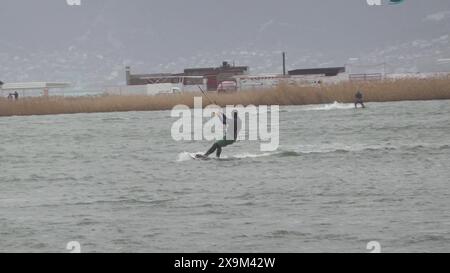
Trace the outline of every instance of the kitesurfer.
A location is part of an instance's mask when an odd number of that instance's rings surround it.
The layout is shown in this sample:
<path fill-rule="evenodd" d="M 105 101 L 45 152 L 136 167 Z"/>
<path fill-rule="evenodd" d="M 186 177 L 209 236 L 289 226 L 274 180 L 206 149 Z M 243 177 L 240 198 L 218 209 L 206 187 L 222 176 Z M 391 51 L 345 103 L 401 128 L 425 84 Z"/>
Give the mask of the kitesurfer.
<path fill-rule="evenodd" d="M 237 141 L 238 134 L 241 129 L 242 123 L 241 119 L 238 116 L 238 112 L 234 111 L 232 114 L 234 118 L 230 119 L 224 114 L 215 113 L 220 119 L 222 123 L 226 128 L 226 131 L 222 140 L 216 141 L 210 149 L 203 155 L 196 156 L 200 158 L 205 158 L 215 152 L 217 157 L 220 158 L 221 152 L 222 152 L 222 148 L 233 144 Z"/>
<path fill-rule="evenodd" d="M 363 99 L 363 95 L 361 91 L 357 91 L 357 93 L 355 95 L 355 108 L 357 108 L 359 103 L 362 107 L 362 108 L 366 108 L 365 107 Z"/>

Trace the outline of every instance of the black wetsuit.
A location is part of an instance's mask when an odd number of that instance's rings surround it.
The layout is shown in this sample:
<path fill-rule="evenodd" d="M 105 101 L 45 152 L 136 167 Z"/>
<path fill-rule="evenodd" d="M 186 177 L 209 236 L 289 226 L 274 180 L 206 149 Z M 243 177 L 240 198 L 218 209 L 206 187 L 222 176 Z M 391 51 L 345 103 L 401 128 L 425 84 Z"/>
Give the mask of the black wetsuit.
<path fill-rule="evenodd" d="M 361 92 L 359 91 L 358 91 L 355 96 L 355 107 L 356 109 L 358 104 L 360 104 L 364 109 L 365 107 L 363 99 L 363 96 Z"/>
<path fill-rule="evenodd" d="M 227 139 L 226 134 L 224 135 L 223 139 L 216 142 L 213 145 L 203 156 L 207 157 L 213 153 L 216 152 L 216 157 L 220 157 L 222 150 L 222 148 L 232 144 L 236 142 L 238 134 L 238 133 L 240 129 L 239 119 L 236 113 L 233 119 L 233 120 L 228 119 L 225 114 L 222 114 L 221 119 L 224 126 L 227 126 L 227 121 L 229 122 L 233 121 L 234 124 L 233 129 L 233 139 Z"/>

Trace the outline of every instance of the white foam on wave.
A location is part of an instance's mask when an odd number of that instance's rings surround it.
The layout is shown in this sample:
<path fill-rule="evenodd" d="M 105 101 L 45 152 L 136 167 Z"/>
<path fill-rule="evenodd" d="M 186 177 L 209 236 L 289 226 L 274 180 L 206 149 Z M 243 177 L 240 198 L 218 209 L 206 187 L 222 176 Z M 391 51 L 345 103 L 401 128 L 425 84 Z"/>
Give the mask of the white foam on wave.
<path fill-rule="evenodd" d="M 178 153 L 177 162 L 181 162 L 186 161 L 193 160 L 192 156 L 194 156 L 198 153 L 193 153 L 183 152 L 179 154 Z"/>
<path fill-rule="evenodd" d="M 194 157 L 199 154 L 203 154 L 205 152 L 199 152 L 193 153 L 187 152 L 183 152 L 179 154 L 178 153 L 177 162 L 180 162 L 194 160 L 193 156 Z M 224 156 L 222 156 L 221 159 L 227 159 L 230 157 Z M 213 159 L 216 157 L 210 157 Z"/>
<path fill-rule="evenodd" d="M 313 105 L 304 106 L 302 110 L 307 111 L 320 111 L 339 110 L 345 110 L 352 109 L 354 108 L 354 104 L 344 103 L 340 103 L 336 101 L 335 102 L 331 104 Z"/>
<path fill-rule="evenodd" d="M 334 143 L 329 143 L 325 144 L 316 144 L 298 145 L 283 147 L 280 151 L 261 153 L 244 153 L 226 156 L 224 155 L 218 160 L 248 159 L 265 157 L 276 156 L 295 155 L 293 156 L 304 154 L 323 154 L 339 152 L 360 152 L 372 150 L 372 151 L 385 150 L 413 149 L 420 148 L 429 149 L 446 150 L 450 148 L 450 144 L 439 144 L 417 143 L 399 145 L 387 144 L 370 144 L 356 143 L 352 144 Z M 197 154 L 202 154 L 202 152 L 193 153 L 183 152 L 178 155 L 177 161 L 180 162 L 194 160 L 193 157 Z M 216 159 L 214 155 L 210 159 Z"/>
<path fill-rule="evenodd" d="M 225 160 L 230 159 L 239 159 L 254 158 L 265 157 L 277 154 L 275 153 L 263 153 L 259 154 L 245 153 L 241 153 L 243 154 L 239 154 L 227 156 L 221 156 L 220 160 L 221 159 Z M 178 153 L 177 162 L 180 162 L 194 160 L 193 157 L 197 154 L 201 154 L 201 152 L 193 153 L 185 152 L 183 152 L 179 154 Z M 216 157 L 212 157 L 213 159 Z"/>
<path fill-rule="evenodd" d="M 271 156 L 277 153 L 270 153 L 254 154 L 248 153 L 244 153 L 242 154 L 238 154 L 231 157 L 239 159 L 251 158 L 255 158 Z"/>

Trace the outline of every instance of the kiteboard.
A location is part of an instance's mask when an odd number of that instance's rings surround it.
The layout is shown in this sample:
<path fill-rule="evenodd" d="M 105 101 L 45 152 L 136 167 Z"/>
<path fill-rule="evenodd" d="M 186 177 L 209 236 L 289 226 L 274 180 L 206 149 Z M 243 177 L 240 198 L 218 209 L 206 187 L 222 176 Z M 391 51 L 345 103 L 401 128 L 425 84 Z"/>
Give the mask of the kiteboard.
<path fill-rule="evenodd" d="M 210 158 L 201 154 L 188 154 L 190 155 L 192 159 L 199 160 L 209 160 Z"/>

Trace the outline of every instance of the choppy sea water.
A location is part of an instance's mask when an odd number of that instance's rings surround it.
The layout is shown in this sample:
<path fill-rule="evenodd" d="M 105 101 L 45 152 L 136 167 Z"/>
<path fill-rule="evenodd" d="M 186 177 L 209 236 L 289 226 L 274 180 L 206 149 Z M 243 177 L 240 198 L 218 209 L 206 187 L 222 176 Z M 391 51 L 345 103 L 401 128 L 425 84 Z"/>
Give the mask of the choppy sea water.
<path fill-rule="evenodd" d="M 222 160 L 198 161 L 190 159 L 188 153 L 207 150 L 211 142 L 174 142 L 169 131 L 174 120 L 168 111 L 88 114 L 0 118 L 0 252 L 67 252 L 66 245 L 69 241 L 79 241 L 83 252 L 367 252 L 366 246 L 369 241 L 379 241 L 383 252 L 450 252 L 450 101 L 371 103 L 366 110 L 354 110 L 350 104 L 281 107 L 280 146 L 278 152 L 260 153 L 258 144 L 242 141 L 224 149 Z"/>

